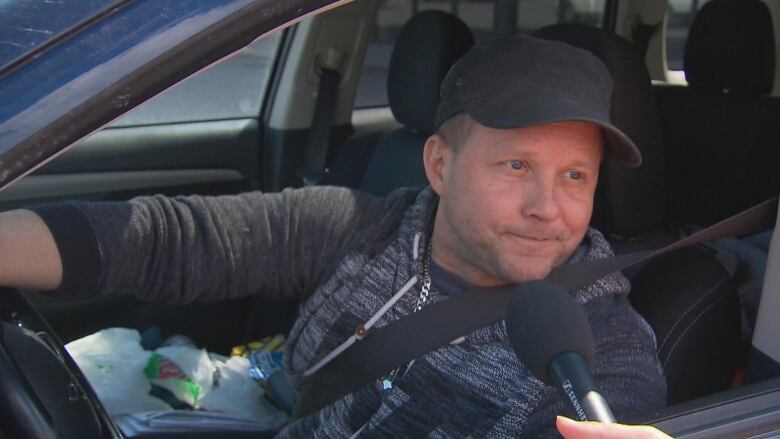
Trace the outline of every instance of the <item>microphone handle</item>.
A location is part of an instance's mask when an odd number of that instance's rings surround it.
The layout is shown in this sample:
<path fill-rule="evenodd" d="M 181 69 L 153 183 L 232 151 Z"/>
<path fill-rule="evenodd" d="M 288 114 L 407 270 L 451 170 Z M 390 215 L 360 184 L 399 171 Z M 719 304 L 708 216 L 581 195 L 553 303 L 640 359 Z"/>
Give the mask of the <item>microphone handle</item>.
<path fill-rule="evenodd" d="M 589 369 L 581 354 L 574 352 L 566 352 L 555 357 L 548 365 L 548 373 L 555 386 L 559 391 L 564 403 L 572 410 L 576 418 L 582 421 L 588 420 L 606 423 L 615 423 L 614 417 L 605 399 L 599 394 L 596 386 L 590 374 Z"/>

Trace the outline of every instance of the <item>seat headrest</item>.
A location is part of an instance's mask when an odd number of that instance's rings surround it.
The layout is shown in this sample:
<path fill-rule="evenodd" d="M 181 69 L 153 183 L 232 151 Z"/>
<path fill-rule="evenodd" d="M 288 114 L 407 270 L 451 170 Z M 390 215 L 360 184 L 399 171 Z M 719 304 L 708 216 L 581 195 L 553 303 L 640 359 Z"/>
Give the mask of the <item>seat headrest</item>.
<path fill-rule="evenodd" d="M 441 11 L 430 10 L 416 14 L 403 26 L 397 39 L 390 59 L 388 77 L 388 94 L 390 107 L 396 120 L 407 127 L 423 134 L 433 133 L 436 108 L 439 101 L 439 89 L 441 81 L 454 62 L 464 54 L 474 43 L 473 36 L 465 23 L 455 16 Z"/>
<path fill-rule="evenodd" d="M 665 217 L 666 195 L 666 182 L 660 122 L 657 112 L 649 74 L 640 51 L 626 40 L 616 35 L 594 27 L 578 24 L 555 24 L 534 32 L 535 36 L 564 42 L 591 52 L 607 66 L 613 81 L 613 91 L 611 107 L 611 118 L 614 124 L 634 141 L 643 156 L 643 163 L 639 168 L 629 169 L 607 160 L 602 164 L 594 207 L 592 224 L 603 232 L 615 237 L 628 238 L 647 233 L 661 226 Z"/>
<path fill-rule="evenodd" d="M 775 65 L 775 49 L 773 25 L 768 7 L 759 0 L 712 0 L 704 5 L 695 17 L 689 31 L 684 54 L 684 70 L 689 86 L 721 92 L 725 90 L 742 95 L 760 95 L 770 93 L 773 85 Z"/>

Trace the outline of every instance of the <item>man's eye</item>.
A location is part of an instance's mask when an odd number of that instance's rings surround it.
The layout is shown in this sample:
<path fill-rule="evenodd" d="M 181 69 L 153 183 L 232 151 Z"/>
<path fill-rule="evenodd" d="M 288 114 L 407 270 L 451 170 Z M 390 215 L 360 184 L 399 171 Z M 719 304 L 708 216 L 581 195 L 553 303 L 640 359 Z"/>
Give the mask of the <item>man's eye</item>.
<path fill-rule="evenodd" d="M 507 163 L 507 164 L 511 169 L 516 170 L 520 170 L 526 167 L 523 161 L 519 160 L 513 160 L 508 162 Z"/>
<path fill-rule="evenodd" d="M 583 174 L 579 171 L 573 170 L 569 171 L 567 173 L 568 178 L 572 179 L 573 180 L 580 180 L 583 178 Z"/>

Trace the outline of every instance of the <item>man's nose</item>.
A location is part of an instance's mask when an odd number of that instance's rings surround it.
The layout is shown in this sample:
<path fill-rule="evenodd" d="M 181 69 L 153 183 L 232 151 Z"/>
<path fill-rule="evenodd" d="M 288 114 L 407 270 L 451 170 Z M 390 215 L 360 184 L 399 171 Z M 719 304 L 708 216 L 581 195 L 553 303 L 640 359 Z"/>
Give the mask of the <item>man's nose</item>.
<path fill-rule="evenodd" d="M 548 179 L 540 178 L 535 180 L 527 192 L 521 208 L 523 216 L 528 217 L 534 217 L 540 220 L 549 221 L 556 219 L 560 213 L 554 180 Z"/>

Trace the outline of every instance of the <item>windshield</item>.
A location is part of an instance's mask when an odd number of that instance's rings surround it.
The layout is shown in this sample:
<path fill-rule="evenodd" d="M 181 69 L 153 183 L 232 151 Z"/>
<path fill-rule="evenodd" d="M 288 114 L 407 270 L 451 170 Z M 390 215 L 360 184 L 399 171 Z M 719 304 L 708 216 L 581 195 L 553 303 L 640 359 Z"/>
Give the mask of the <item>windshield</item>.
<path fill-rule="evenodd" d="M 39 0 L 0 0 L 0 69 L 12 62 L 72 28 L 79 23 L 98 13 L 117 2 L 116 0 L 80 0 L 76 1 L 56 0 L 43 1 Z"/>

